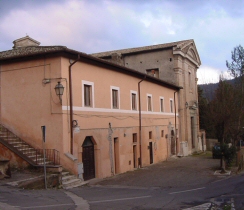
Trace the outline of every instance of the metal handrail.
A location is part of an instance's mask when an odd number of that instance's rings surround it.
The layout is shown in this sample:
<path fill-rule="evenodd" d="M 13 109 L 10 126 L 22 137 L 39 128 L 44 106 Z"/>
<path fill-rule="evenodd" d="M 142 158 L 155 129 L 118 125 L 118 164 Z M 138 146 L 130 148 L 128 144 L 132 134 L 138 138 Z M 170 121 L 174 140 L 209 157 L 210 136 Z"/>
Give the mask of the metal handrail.
<path fill-rule="evenodd" d="M 36 165 L 43 165 L 44 163 L 44 159 L 43 150 L 41 149 L 36 149 L 29 144 L 24 141 L 20 138 L 7 129 L 7 128 L 0 124 L 0 138 L 4 139 L 8 144 L 12 146 L 21 153 L 29 158 L 33 161 L 34 161 Z M 45 161 L 47 165 L 60 165 L 60 160 L 59 151 L 58 151 L 55 149 L 45 149 Z"/>

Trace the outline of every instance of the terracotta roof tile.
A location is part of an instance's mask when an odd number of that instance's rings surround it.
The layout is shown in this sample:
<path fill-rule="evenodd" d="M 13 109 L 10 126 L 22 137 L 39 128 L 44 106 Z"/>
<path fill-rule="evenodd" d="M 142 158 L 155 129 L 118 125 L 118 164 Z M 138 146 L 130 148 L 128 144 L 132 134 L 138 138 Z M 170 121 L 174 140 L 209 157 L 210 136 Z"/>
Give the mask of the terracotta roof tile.
<path fill-rule="evenodd" d="M 168 43 L 155 45 L 140 47 L 136 48 L 132 48 L 117 50 L 110 51 L 104 52 L 90 54 L 93 56 L 98 57 L 105 57 L 109 56 L 114 53 L 123 54 L 140 53 L 138 52 L 147 51 L 156 50 L 168 48 L 173 47 L 181 48 L 188 44 L 193 42 L 193 40 L 191 38 L 190 40 L 186 40 L 175 42 Z"/>

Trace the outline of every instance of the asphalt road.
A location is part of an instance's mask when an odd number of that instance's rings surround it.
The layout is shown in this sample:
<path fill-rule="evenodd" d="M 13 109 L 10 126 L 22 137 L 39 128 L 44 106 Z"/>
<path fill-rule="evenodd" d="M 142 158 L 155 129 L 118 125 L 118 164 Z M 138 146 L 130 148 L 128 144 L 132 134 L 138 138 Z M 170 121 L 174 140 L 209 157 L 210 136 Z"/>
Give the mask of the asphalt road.
<path fill-rule="evenodd" d="M 244 174 L 235 174 L 235 169 L 231 176 L 217 176 L 213 175 L 219 164 L 219 160 L 214 160 L 208 155 L 201 155 L 203 156 L 187 157 L 179 159 L 174 159 L 137 170 L 102 180 L 97 180 L 89 185 L 68 190 L 25 190 L 16 188 L 0 183 L 0 209 L 16 210 L 19 209 L 60 209 L 105 210 L 156 210 L 163 209 L 167 210 L 186 209 L 224 209 L 224 205 L 232 205 L 232 209 L 244 209 Z"/>
<path fill-rule="evenodd" d="M 116 187 L 108 186 L 95 186 L 72 189 L 71 192 L 84 199 L 87 200 L 92 210 L 111 210 L 115 209 L 122 210 L 155 210 L 164 209 L 169 210 L 184 209 L 196 206 L 203 205 L 203 208 L 196 208 L 199 209 L 218 209 L 215 207 L 233 203 L 236 209 L 244 209 L 244 176 L 241 175 L 234 176 L 210 183 L 196 186 L 193 188 L 185 186 L 186 187 L 170 188 L 166 188 L 155 187 L 147 188 L 128 186 L 124 187 L 114 186 Z M 210 208 L 206 208 L 207 205 Z"/>

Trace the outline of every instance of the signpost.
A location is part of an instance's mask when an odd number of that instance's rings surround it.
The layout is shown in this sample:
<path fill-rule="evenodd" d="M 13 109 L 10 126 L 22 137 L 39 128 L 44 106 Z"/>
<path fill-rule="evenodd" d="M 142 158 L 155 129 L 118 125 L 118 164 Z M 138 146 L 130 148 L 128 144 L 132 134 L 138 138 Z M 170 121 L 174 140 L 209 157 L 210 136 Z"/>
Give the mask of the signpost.
<path fill-rule="evenodd" d="M 45 185 L 45 189 L 47 189 L 46 173 L 46 168 L 45 153 L 45 140 L 46 142 L 45 136 L 46 130 L 46 126 L 41 126 L 42 132 L 42 138 L 43 142 L 42 140 L 43 148 L 43 153 L 44 161 L 43 159 L 44 169 L 44 177 Z"/>

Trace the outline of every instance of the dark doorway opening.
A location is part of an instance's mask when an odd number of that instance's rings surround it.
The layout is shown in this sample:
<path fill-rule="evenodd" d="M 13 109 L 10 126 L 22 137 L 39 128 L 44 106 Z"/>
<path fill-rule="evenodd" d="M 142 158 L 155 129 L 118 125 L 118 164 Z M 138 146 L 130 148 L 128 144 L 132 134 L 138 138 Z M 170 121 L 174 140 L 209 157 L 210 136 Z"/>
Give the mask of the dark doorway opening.
<path fill-rule="evenodd" d="M 94 145 L 91 136 L 87 136 L 84 141 L 83 146 L 82 144 L 83 151 L 82 151 L 83 169 L 84 169 L 83 178 L 84 180 L 88 180 L 94 178 L 95 178 L 95 166 L 94 149 Z"/>
<path fill-rule="evenodd" d="M 118 138 L 114 138 L 114 164 L 115 174 L 119 173 L 119 140 Z"/>
<path fill-rule="evenodd" d="M 153 162 L 153 147 L 152 142 L 149 142 L 149 150 L 150 160 L 150 164 L 154 163 Z"/>
<path fill-rule="evenodd" d="M 192 144 L 192 148 L 195 148 L 195 144 L 194 131 L 194 117 L 191 117 L 191 138 Z"/>
<path fill-rule="evenodd" d="M 171 155 L 175 155 L 176 153 L 176 145 L 175 141 L 176 139 L 175 138 L 175 134 L 174 130 L 171 130 Z"/>

